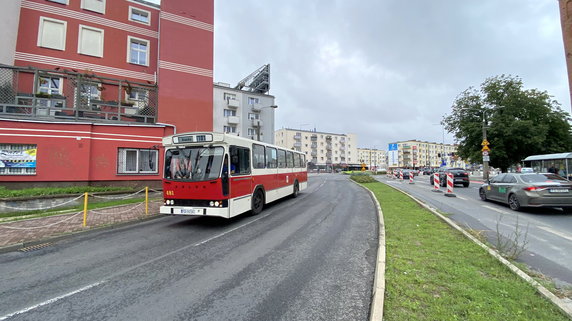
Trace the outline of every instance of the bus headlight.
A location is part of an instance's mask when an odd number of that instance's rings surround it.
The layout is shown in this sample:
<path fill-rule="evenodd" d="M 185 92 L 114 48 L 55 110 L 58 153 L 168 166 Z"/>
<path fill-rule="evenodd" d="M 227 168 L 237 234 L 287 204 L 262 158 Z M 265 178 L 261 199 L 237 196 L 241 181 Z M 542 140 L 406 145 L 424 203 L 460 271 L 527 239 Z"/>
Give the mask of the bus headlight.
<path fill-rule="evenodd" d="M 214 204 L 215 207 L 219 207 L 220 204 L 219 201 L 215 201 Z"/>
<path fill-rule="evenodd" d="M 213 202 L 215 201 L 210 201 L 209 204 L 209 206 L 213 207 L 215 203 Z"/>

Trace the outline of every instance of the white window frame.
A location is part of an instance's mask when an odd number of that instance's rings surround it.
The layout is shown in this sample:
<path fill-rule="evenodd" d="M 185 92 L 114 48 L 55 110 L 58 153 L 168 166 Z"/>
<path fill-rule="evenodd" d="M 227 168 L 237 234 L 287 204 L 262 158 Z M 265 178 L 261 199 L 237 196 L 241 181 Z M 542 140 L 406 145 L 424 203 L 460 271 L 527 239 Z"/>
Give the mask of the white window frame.
<path fill-rule="evenodd" d="M 147 10 L 142 9 L 137 7 L 129 6 L 128 19 L 130 21 L 143 24 L 146 25 L 151 25 L 151 12 Z M 147 15 L 147 22 L 142 21 L 138 20 L 132 18 L 134 11 L 138 11 L 142 13 L 146 13 Z"/>
<path fill-rule="evenodd" d="M 259 100 L 260 101 L 258 97 L 248 97 L 248 104 L 251 105 L 259 104 Z"/>
<path fill-rule="evenodd" d="M 248 134 L 246 135 L 251 136 L 257 136 L 257 133 L 255 128 L 248 128 L 247 130 Z"/>
<path fill-rule="evenodd" d="M 82 9 L 103 14 L 105 14 L 106 4 L 106 0 L 101 0 L 102 4 L 103 2 L 103 7 L 100 12 L 97 8 L 91 7 L 90 8 L 90 4 L 91 2 L 100 1 L 98 0 L 81 0 L 81 9 Z"/>
<path fill-rule="evenodd" d="M 66 21 L 55 19 L 44 17 L 40 17 L 37 45 L 39 47 L 65 51 L 67 36 L 67 21 Z M 44 21 L 48 21 L 56 23 L 62 24 L 64 28 L 63 37 L 63 42 L 61 46 L 61 48 L 56 48 L 48 46 L 42 44 L 42 37 L 43 33 Z"/>
<path fill-rule="evenodd" d="M 260 120 L 260 114 L 258 113 L 248 113 L 248 119 L 251 120 Z"/>
<path fill-rule="evenodd" d="M 223 129 L 224 133 L 236 133 L 236 131 L 237 127 L 235 126 L 223 126 Z"/>
<path fill-rule="evenodd" d="M 78 53 L 80 54 L 97 57 L 103 57 L 104 49 L 104 30 L 102 29 L 84 25 L 79 24 L 78 45 Z M 100 32 L 101 34 L 101 40 L 99 46 L 99 50 L 98 54 L 93 55 L 95 54 L 86 53 L 81 51 L 82 47 L 82 29 L 85 29 Z"/>
<path fill-rule="evenodd" d="M 48 1 L 61 4 L 67 5 L 69 4 L 69 0 L 48 0 Z"/>
<path fill-rule="evenodd" d="M 127 42 L 127 63 L 144 66 L 149 66 L 150 56 L 150 41 L 145 39 L 129 36 L 128 35 Z M 147 60 L 146 58 L 145 64 L 131 62 L 131 45 L 132 41 L 134 41 L 145 42 L 147 47 L 146 54 Z"/>
<path fill-rule="evenodd" d="M 118 148 L 117 170 L 117 174 L 121 175 L 122 174 L 140 174 L 144 175 L 153 174 L 158 174 L 158 150 L 149 149 L 127 148 Z M 150 151 L 154 152 L 155 161 L 155 167 L 156 167 L 154 171 L 145 171 L 141 170 L 140 165 L 141 151 L 146 151 L 150 152 Z M 136 169 L 133 171 L 128 171 L 126 168 L 126 161 L 125 163 L 126 158 L 125 156 L 128 151 L 133 151 L 137 152 L 136 157 Z M 120 165 L 120 159 L 123 155 L 124 163 Z"/>
<path fill-rule="evenodd" d="M 224 117 L 229 117 L 236 116 L 236 110 L 228 109 L 224 109 L 223 112 Z"/>

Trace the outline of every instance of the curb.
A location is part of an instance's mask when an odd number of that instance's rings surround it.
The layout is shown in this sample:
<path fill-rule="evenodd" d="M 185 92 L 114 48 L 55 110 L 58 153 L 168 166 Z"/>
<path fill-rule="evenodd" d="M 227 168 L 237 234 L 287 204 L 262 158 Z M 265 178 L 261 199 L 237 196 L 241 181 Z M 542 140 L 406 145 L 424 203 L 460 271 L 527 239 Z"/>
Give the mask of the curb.
<path fill-rule="evenodd" d="M 495 250 L 491 248 L 477 239 L 450 219 L 444 216 L 431 207 L 404 191 L 380 181 L 382 183 L 406 195 L 441 219 L 443 221 L 460 232 L 469 239 L 487 251 L 491 255 L 517 275 L 536 289 L 543 296 L 554 304 L 565 314 L 572 319 L 572 307 L 567 306 L 563 301 L 527 274 L 502 256 Z"/>
<path fill-rule="evenodd" d="M 164 216 L 162 215 L 152 215 L 154 216 L 146 217 L 140 219 L 124 222 L 108 226 L 98 227 L 92 228 L 90 229 L 71 232 L 68 234 L 57 236 L 52 237 L 48 237 L 41 239 L 27 242 L 17 243 L 10 245 L 5 246 L 0 248 L 0 254 L 14 252 L 24 248 L 50 242 L 55 242 L 82 234 L 88 235 L 89 233 L 102 232 L 100 231 L 110 230 L 123 227 L 134 224 L 153 220 Z"/>
<path fill-rule="evenodd" d="M 384 297 L 385 291 L 385 269 L 386 263 L 385 240 L 385 235 L 383 213 L 375 195 L 372 191 L 350 179 L 350 181 L 369 192 L 371 198 L 376 205 L 378 214 L 379 241 L 376 265 L 374 277 L 374 284 L 372 294 L 372 301 L 370 309 L 370 316 L 369 320 L 374 321 L 374 320 L 379 321 L 383 320 Z"/>

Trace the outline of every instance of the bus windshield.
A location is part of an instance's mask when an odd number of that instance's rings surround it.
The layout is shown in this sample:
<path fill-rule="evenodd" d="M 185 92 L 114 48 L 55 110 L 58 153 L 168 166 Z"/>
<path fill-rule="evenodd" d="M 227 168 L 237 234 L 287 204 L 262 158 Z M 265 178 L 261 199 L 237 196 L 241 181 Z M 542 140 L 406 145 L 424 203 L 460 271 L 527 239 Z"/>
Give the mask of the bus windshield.
<path fill-rule="evenodd" d="M 170 180 L 189 181 L 199 181 L 212 180 L 218 178 L 220 173 L 223 160 L 224 151 L 223 147 L 198 147 L 175 148 L 167 150 L 165 158 L 165 178 Z"/>

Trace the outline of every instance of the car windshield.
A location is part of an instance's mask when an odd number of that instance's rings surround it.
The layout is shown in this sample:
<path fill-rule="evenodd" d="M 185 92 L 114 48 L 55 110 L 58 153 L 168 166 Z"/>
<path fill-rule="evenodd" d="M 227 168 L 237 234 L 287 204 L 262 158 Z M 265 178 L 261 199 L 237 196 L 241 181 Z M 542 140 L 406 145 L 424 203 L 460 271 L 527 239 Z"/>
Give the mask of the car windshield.
<path fill-rule="evenodd" d="M 523 181 L 529 183 L 537 183 L 553 181 L 568 181 L 562 177 L 555 174 L 525 174 L 520 176 Z"/>
<path fill-rule="evenodd" d="M 186 148 L 176 148 L 167 150 L 165 158 L 165 178 L 170 180 L 197 181 L 212 180 L 218 178 L 221 171 L 222 162 L 224 153 L 223 147 L 188 147 Z"/>

